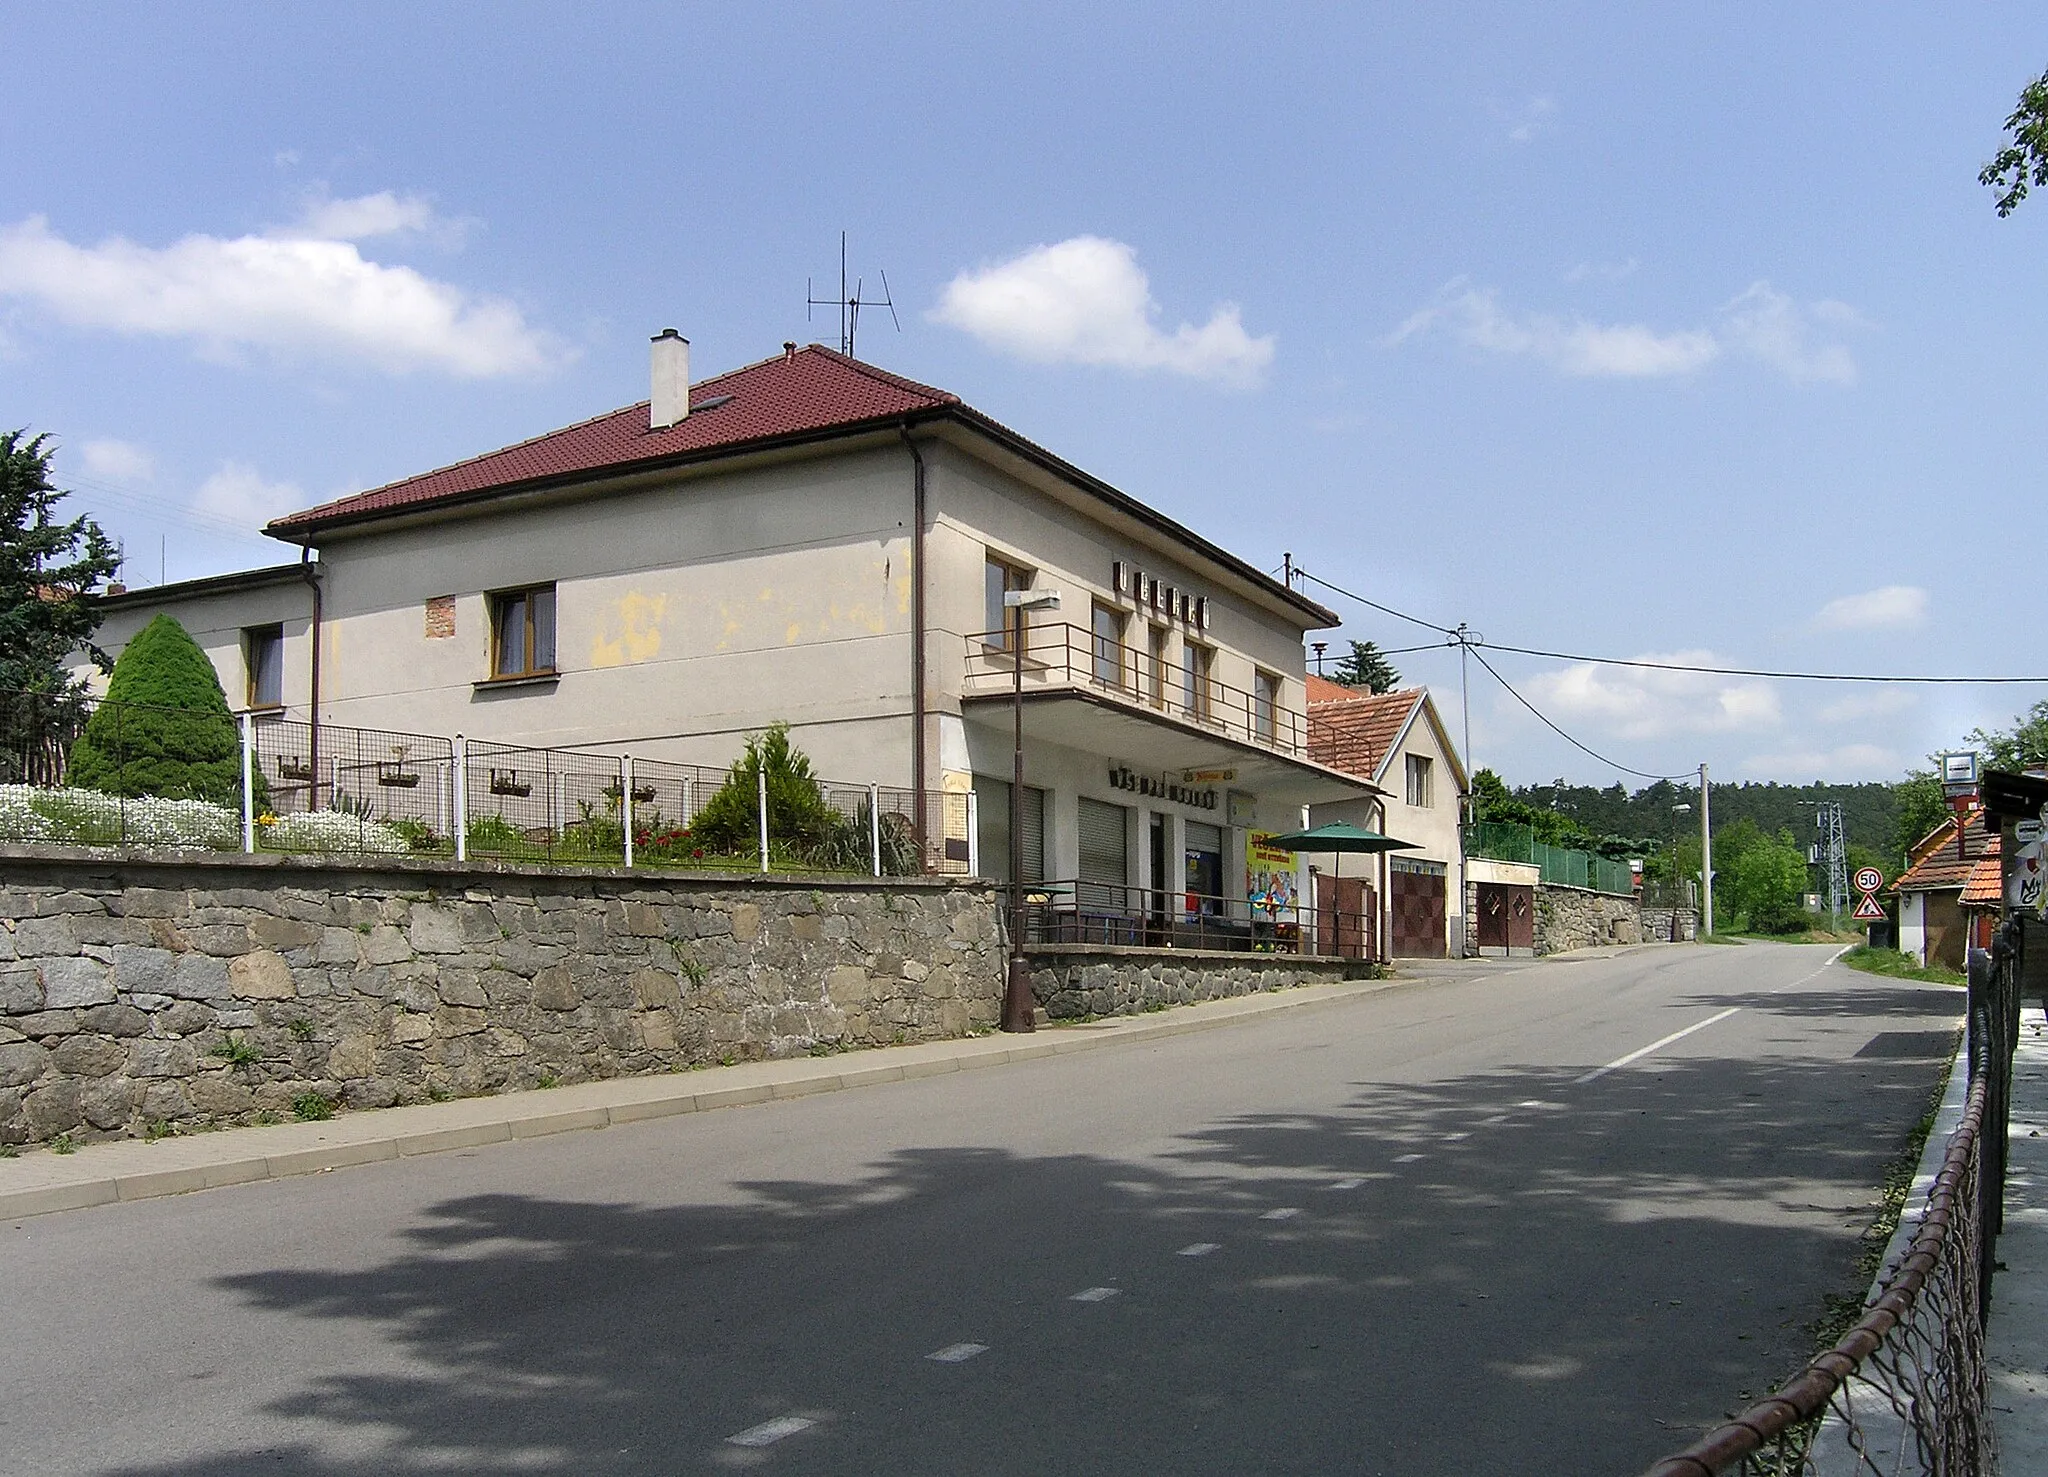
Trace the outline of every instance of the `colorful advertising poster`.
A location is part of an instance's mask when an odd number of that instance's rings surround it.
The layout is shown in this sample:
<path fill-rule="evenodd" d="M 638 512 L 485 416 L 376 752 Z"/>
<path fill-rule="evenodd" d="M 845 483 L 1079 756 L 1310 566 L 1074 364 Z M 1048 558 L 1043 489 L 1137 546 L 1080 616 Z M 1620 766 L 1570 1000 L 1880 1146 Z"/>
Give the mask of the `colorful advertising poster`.
<path fill-rule="evenodd" d="M 1247 898 L 1253 910 L 1263 910 L 1275 917 L 1294 908 L 1298 900 L 1295 853 L 1273 844 L 1273 833 L 1255 832 L 1247 834 Z"/>

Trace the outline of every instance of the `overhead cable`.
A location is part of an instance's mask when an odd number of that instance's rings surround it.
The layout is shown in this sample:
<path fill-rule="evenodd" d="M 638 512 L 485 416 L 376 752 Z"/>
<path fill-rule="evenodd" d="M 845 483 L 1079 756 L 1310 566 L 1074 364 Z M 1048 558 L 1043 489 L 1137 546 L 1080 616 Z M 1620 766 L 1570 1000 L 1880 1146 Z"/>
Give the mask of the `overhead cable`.
<path fill-rule="evenodd" d="M 1643 771 L 1621 763 L 1597 752 L 1561 728 L 1516 689 L 1475 649 L 1471 654 L 1518 702 L 1554 733 L 1594 759 L 1616 770 L 1652 781 L 1670 781 L 1692 777 L 1695 772 L 1689 771 L 1676 774 L 1659 774 Z"/>
<path fill-rule="evenodd" d="M 1583 663 L 1693 673 L 1807 681 L 1937 685 L 2003 685 L 2048 684 L 2048 676 L 1998 676 L 1978 677 L 1825 673 L 1728 667 L 1639 659 L 1623 659 L 1550 651 L 1475 640 L 1472 645 L 1516 654 Z"/>

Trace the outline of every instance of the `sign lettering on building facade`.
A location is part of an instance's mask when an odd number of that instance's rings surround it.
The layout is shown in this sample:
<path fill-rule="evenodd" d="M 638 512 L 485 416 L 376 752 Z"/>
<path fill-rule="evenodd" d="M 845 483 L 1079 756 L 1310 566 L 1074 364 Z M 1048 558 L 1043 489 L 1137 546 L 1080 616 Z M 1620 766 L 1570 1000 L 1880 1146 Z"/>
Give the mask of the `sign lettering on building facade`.
<path fill-rule="evenodd" d="M 1133 770 L 1128 766 L 1111 762 L 1108 772 L 1109 785 L 1113 788 L 1194 808 L 1214 811 L 1219 807 L 1219 794 L 1214 788 L 1197 787 Z"/>

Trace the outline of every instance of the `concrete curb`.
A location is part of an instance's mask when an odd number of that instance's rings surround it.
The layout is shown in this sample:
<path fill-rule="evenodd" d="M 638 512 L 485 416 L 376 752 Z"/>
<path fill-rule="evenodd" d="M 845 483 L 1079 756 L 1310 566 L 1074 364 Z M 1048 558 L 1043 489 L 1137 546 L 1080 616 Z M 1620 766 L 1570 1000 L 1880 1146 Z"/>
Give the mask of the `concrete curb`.
<path fill-rule="evenodd" d="M 827 1058 L 795 1058 L 647 1077 L 619 1078 L 549 1089 L 351 1113 L 328 1121 L 245 1128 L 155 1141 L 126 1140 L 85 1146 L 69 1156 L 43 1152 L 0 1163 L 0 1221 L 326 1171 L 387 1160 L 938 1075 L 1181 1035 L 1294 1009 L 1337 1004 L 1429 979 L 1422 977 L 1315 985 L 1180 1007 L 1168 1012 L 1053 1028 L 1028 1036 L 991 1036 L 876 1049 Z"/>

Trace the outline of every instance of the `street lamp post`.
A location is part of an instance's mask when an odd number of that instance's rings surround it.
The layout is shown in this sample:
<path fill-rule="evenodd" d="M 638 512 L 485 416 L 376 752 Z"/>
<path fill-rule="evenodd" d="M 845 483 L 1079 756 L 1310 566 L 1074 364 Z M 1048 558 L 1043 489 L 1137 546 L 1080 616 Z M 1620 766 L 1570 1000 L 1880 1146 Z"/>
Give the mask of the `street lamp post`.
<path fill-rule="evenodd" d="M 1030 611 L 1058 609 L 1062 598 L 1057 590 L 1003 592 L 1004 613 L 1016 612 L 1013 628 L 1006 634 L 1013 651 L 1013 770 L 1009 801 L 1010 953 L 1000 1028 L 1006 1032 L 1029 1032 L 1035 1030 L 1034 1005 L 1028 967 L 1023 954 L 1025 915 L 1022 872 L 1023 853 L 1021 832 L 1024 759 L 1022 724 L 1022 674 L 1028 640 Z"/>

